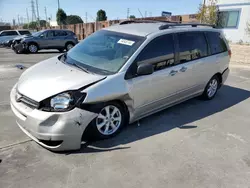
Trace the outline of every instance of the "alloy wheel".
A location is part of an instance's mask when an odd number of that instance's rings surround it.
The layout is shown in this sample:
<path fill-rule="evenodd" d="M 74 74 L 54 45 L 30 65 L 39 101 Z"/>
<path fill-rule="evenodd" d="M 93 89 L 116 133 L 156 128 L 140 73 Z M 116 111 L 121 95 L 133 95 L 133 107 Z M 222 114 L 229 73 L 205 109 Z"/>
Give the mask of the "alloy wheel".
<path fill-rule="evenodd" d="M 98 115 L 96 119 L 96 125 L 99 132 L 104 135 L 111 135 L 115 133 L 119 128 L 122 122 L 122 116 L 120 110 L 116 107 L 112 105 L 107 105 L 109 106 L 104 107 Z"/>
<path fill-rule="evenodd" d="M 208 86 L 207 93 L 208 97 L 211 98 L 214 96 L 218 88 L 218 83 L 217 79 L 212 79 Z"/>
<path fill-rule="evenodd" d="M 32 44 L 29 46 L 29 50 L 32 54 L 33 53 L 37 52 L 37 46 Z"/>

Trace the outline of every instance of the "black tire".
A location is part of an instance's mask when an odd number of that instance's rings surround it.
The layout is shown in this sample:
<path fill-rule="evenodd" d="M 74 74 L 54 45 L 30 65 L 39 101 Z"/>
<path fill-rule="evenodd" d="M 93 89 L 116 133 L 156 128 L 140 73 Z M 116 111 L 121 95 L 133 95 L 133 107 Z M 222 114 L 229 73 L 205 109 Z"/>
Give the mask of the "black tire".
<path fill-rule="evenodd" d="M 64 48 L 62 48 L 57 50 L 61 53 L 65 52 L 64 51 Z"/>
<path fill-rule="evenodd" d="M 29 44 L 27 49 L 29 53 L 37 53 L 38 51 L 38 45 L 34 43 L 31 43 Z M 34 50 L 31 49 L 32 45 L 33 46 L 35 47 L 33 48 Z"/>
<path fill-rule="evenodd" d="M 105 107 L 112 106 L 117 107 L 115 108 L 119 109 L 121 116 L 121 122 L 117 130 L 111 134 L 107 135 L 102 134 L 98 129 L 97 127 L 97 123 L 100 119 L 97 117 L 93 119 L 87 127 L 83 134 L 82 139 L 82 140 L 87 141 L 93 141 L 107 139 L 115 136 L 120 132 L 127 122 L 127 115 L 125 110 L 123 106 L 122 107 L 119 103 L 113 102 L 109 102 L 107 103 L 98 109 L 99 112 L 97 112 L 98 114 L 99 115 Z M 105 127 L 106 129 L 106 124 L 102 127 Z M 112 110 L 111 113 L 112 115 Z"/>
<path fill-rule="evenodd" d="M 73 48 L 75 44 L 71 42 L 67 42 L 65 45 L 66 52 L 67 51 L 68 51 L 72 48 Z"/>
<path fill-rule="evenodd" d="M 210 100 L 214 98 L 217 93 L 217 92 L 220 87 L 220 80 L 218 76 L 216 75 L 211 78 L 206 86 L 206 87 L 202 95 L 202 98 L 205 100 Z M 214 88 L 212 90 L 213 90 L 212 94 L 209 94 L 209 91 L 211 90 L 208 90 L 212 88 L 210 87 Z M 217 84 L 216 89 L 215 87 L 210 86 L 212 85 L 215 85 L 215 81 Z"/>

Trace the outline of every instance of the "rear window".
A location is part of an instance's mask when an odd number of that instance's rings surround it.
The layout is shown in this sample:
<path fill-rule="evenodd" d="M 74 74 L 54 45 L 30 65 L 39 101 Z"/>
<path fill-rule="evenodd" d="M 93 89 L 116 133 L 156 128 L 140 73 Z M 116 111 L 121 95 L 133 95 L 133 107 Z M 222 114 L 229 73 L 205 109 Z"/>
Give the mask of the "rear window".
<path fill-rule="evenodd" d="M 32 34 L 28 31 L 20 31 L 18 32 L 22 35 L 29 35 Z"/>
<path fill-rule="evenodd" d="M 178 35 L 180 54 L 180 63 L 183 63 L 205 57 L 208 55 L 208 51 L 207 44 L 205 36 L 203 32 L 189 32 L 185 33 L 179 33 Z"/>
<path fill-rule="evenodd" d="M 209 45 L 210 43 L 210 47 L 211 53 L 212 55 L 225 52 L 226 50 L 227 52 L 227 47 L 223 38 L 222 38 L 220 33 L 216 32 L 207 32 L 206 34 L 208 39 Z"/>

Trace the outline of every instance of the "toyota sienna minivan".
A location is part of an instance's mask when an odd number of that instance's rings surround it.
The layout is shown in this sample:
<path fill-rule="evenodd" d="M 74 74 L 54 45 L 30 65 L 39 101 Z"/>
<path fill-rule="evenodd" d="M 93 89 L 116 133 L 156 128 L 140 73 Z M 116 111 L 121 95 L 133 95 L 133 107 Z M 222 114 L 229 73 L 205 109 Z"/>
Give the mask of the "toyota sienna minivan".
<path fill-rule="evenodd" d="M 218 30 L 208 25 L 196 24 L 181 24 L 150 21 L 127 21 L 98 31 L 91 35 L 66 53 L 46 60 L 36 64 L 25 71 L 11 91 L 11 107 L 16 117 L 16 122 L 23 132 L 45 148 L 56 151 L 80 149 L 82 138 L 93 140 L 110 138 L 120 132 L 125 125 L 133 122 L 171 106 L 197 96 L 201 96 L 207 100 L 213 99 L 218 90 L 228 77 L 231 52 L 223 34 Z"/>

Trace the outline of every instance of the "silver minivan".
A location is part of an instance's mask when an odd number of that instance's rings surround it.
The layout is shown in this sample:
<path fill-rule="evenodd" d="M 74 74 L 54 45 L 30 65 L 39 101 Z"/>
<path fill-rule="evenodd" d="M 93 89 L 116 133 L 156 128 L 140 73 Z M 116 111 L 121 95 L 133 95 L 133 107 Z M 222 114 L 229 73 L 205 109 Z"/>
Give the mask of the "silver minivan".
<path fill-rule="evenodd" d="M 38 143 L 44 147 L 54 151 L 79 149 L 83 138 L 87 140 L 105 139 L 113 136 L 120 132 L 125 125 L 133 122 L 171 106 L 197 96 L 201 96 L 208 101 L 216 95 L 218 90 L 228 77 L 231 51 L 222 33 L 218 30 L 208 26 L 199 24 L 181 24 L 157 22 L 137 23 L 131 21 L 100 30 L 91 35 L 68 52 L 36 64 L 25 71 L 11 91 L 11 107 L 16 117 L 16 121 L 21 130 Z"/>

